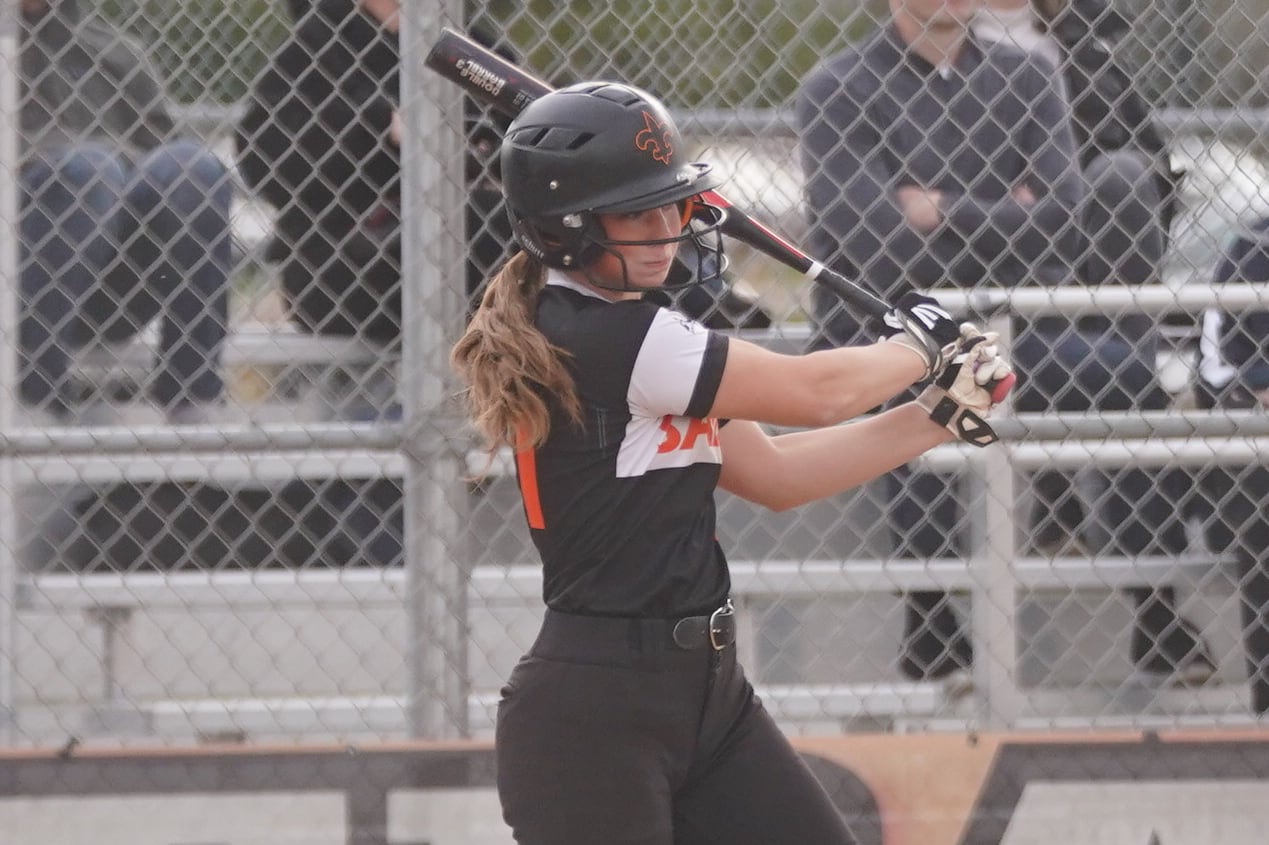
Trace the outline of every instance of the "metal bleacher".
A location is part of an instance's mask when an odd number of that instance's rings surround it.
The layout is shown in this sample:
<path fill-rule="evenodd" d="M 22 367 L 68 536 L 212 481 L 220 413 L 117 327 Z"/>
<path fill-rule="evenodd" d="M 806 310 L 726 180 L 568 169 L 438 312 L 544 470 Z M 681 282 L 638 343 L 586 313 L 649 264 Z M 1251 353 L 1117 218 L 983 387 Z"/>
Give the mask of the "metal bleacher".
<path fill-rule="evenodd" d="M 1229 593 L 1233 580 L 1201 547 L 1182 559 L 1097 556 L 1038 557 L 1022 548 L 1014 521 L 1019 475 L 1048 466 L 1197 464 L 1214 460 L 1244 461 L 1269 455 L 1269 417 L 1257 412 L 1215 414 L 1193 410 L 1148 413 L 1018 415 L 1006 411 L 996 422 L 1004 443 L 990 450 L 942 446 L 921 460 L 932 469 L 963 471 L 981 487 L 973 550 L 966 560 L 900 561 L 864 541 L 862 527 L 877 516 L 866 496 L 840 496 L 827 506 L 848 552 L 832 557 L 785 536 L 789 515 L 757 514 L 744 503 L 720 496 L 720 533 L 731 555 L 736 597 L 746 614 L 741 649 L 750 664 L 761 664 L 763 628 L 771 604 L 937 588 L 970 595 L 975 642 L 981 643 L 973 693 L 883 676 L 858 682 L 788 683 L 765 679 L 756 667 L 756 683 L 777 718 L 792 731 L 864 724 L 897 729 L 919 725 L 1117 724 L 1131 710 L 1133 720 L 1205 718 L 1239 722 L 1245 691 L 1236 676 L 1202 691 L 1155 691 L 1145 717 L 1119 687 L 1072 690 L 1021 684 L 1019 597 L 1048 591 L 1109 590 L 1170 579 Z M 375 619 L 380 628 L 397 626 L 410 608 L 413 575 L 403 569 L 361 568 L 299 570 L 20 574 L 16 610 L 32 633 L 79 615 L 102 639 L 94 672 L 102 678 L 102 699 L 61 705 L 86 725 L 164 737 L 291 736 L 300 733 L 397 735 L 410 729 L 406 696 L 396 691 L 313 692 L 267 698 L 235 695 L 137 698 L 121 680 L 120 653 L 149 615 L 173 612 L 210 621 L 253 612 L 278 614 L 317 607 Z M 414 446 L 403 424 L 290 424 L 248 422 L 179 431 L 160 427 L 12 431 L 3 439 L 19 483 L 56 484 L 97 478 L 251 480 L 266 484 L 288 478 L 351 474 L 401 478 L 408 470 L 403 454 Z M 466 733 L 488 736 L 499 677 L 530 637 L 539 611 L 540 573 L 530 558 L 488 549 L 464 586 L 473 641 L 484 662 L 459 679 L 467 702 Z M 1069 313 L 1132 304 L 1151 313 L 1194 312 L 1213 304 L 1244 308 L 1266 294 L 1261 286 L 1231 286 L 1220 289 L 1033 290 L 969 296 L 947 290 L 936 295 L 953 310 L 987 316 L 1000 328 L 1008 328 L 1004 314 Z M 783 350 L 799 348 L 806 330 L 795 325 L 749 336 Z M 469 493 L 514 498 L 506 455 L 490 467 L 500 490 Z M 242 336 L 231 343 L 244 362 L 253 361 L 251 349 L 277 354 L 267 338 Z M 486 464 L 463 436 L 450 443 L 466 472 Z M 323 347 L 322 355 L 347 354 L 349 366 L 366 357 L 367 349 L 346 345 Z M 752 542 L 754 521 L 776 540 L 771 549 Z"/>
<path fill-rule="evenodd" d="M 36 567 L 0 574 L 0 592 L 12 587 L 16 601 L 0 606 L 0 664 L 0 724 L 7 708 L 17 715 L 25 741 L 57 743 L 77 724 L 82 736 L 132 734 L 164 740 L 217 737 L 488 736 L 498 684 L 532 634 L 540 609 L 540 574 L 520 542 L 517 555 L 499 534 L 466 578 L 445 541 L 463 531 L 452 514 L 430 514 L 427 506 L 452 493 L 514 497 L 505 460 L 495 462 L 492 485 L 475 490 L 464 479 L 485 464 L 459 421 L 428 405 L 428 416 L 396 422 L 352 423 L 313 417 L 288 398 L 272 406 L 278 413 L 248 414 L 210 426 L 114 425 L 83 429 L 16 426 L 0 430 L 6 488 L 115 481 L 174 480 L 275 484 L 294 478 L 377 477 L 399 479 L 418 503 L 407 568 L 390 568 L 69 573 Z M 996 422 L 1003 443 L 989 450 L 942 446 L 921 460 L 928 467 L 964 472 L 978 487 L 973 549 L 965 560 L 893 561 L 862 530 L 879 517 L 868 496 L 846 495 L 823 504 L 822 517 L 840 533 L 830 550 L 789 535 L 790 515 L 756 513 L 745 504 L 720 495 L 720 535 L 731 556 L 736 598 L 743 610 L 741 650 L 769 709 L 791 731 L 864 725 L 896 730 L 932 725 L 1015 728 L 1037 721 L 1053 726 L 1149 724 L 1151 719 L 1238 722 L 1248 720 L 1237 668 L 1203 691 L 1156 691 L 1144 705 L 1120 684 L 1069 689 L 1024 682 L 1019 594 L 1111 589 L 1171 579 L 1228 592 L 1232 581 L 1201 547 L 1187 557 L 1127 559 L 1101 555 L 1035 556 L 1020 545 L 1015 504 L 1024 494 L 1018 476 L 1043 467 L 1150 465 L 1262 460 L 1269 454 L 1269 416 L 1197 412 L 1018 415 L 1005 408 Z M 895 591 L 942 588 L 969 595 L 978 654 L 973 693 L 897 680 L 893 671 L 846 683 L 828 673 L 808 683 L 764 676 L 763 651 L 775 604 L 872 596 L 891 603 Z M 144 642 L 156 666 L 180 679 L 184 654 L 163 652 L 163 639 L 220 632 L 243 617 L 295 616 L 293 629 L 328 621 L 329 638 L 371 638 L 409 677 L 396 689 L 323 689 L 298 680 L 270 695 L 249 695 L 217 682 L 159 688 L 130 678 L 128 657 Z M 946 306 L 1008 332 L 1008 315 L 1133 311 L 1195 315 L 1214 304 L 1237 310 L 1269 301 L 1265 285 L 932 292 Z M 382 352 L 353 341 L 314 337 L 251 323 L 235 326 L 224 352 L 228 366 L 357 368 L 376 363 Z M 96 645 L 57 667 L 61 692 L 22 694 L 13 678 L 47 676 L 8 634 L 16 627 L 33 640 Z M 144 339 L 122 350 L 94 350 L 79 363 L 89 373 L 147 367 L 151 350 Z M 436 208 L 460 208 L 459 179 L 436 179 L 425 164 L 405 170 L 415 196 L 433 190 Z M 786 352 L 802 348 L 806 326 L 788 323 L 750 338 Z M 444 103 L 458 96 L 416 69 L 415 85 L 434 94 L 417 102 Z M 421 718 L 417 711 L 420 692 L 435 693 L 436 706 Z M 415 115 L 418 125 L 442 125 L 443 114 Z M 448 653 L 472 655 L 463 668 L 445 662 Z M 469 619 L 437 620 L 458 606 Z M 851 648 L 849 635 L 821 648 Z M 98 696 L 78 695 L 97 681 Z M 449 197 L 424 181 L 448 185 Z"/>

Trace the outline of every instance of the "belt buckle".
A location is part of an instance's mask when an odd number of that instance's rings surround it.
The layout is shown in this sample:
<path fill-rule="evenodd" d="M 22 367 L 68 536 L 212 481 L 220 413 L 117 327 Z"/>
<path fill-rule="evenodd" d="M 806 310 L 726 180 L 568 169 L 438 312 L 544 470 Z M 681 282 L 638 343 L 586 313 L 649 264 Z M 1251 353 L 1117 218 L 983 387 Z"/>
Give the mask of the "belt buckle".
<path fill-rule="evenodd" d="M 718 620 L 725 618 L 731 618 L 734 614 L 734 606 L 732 601 L 729 597 L 724 605 L 712 612 L 709 618 L 709 642 L 714 651 L 723 651 L 730 643 L 720 642 L 719 636 L 726 633 Z"/>

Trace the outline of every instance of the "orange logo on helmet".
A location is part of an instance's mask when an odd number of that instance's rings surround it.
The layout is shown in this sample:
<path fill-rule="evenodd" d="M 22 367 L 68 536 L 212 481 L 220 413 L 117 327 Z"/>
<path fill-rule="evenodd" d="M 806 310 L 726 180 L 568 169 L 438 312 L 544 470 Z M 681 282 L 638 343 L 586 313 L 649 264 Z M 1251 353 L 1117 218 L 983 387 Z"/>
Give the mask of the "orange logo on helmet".
<path fill-rule="evenodd" d="M 658 121 L 649 111 L 643 111 L 645 126 L 635 137 L 635 148 L 649 153 L 653 159 L 669 165 L 674 152 L 670 128 L 663 122 Z"/>

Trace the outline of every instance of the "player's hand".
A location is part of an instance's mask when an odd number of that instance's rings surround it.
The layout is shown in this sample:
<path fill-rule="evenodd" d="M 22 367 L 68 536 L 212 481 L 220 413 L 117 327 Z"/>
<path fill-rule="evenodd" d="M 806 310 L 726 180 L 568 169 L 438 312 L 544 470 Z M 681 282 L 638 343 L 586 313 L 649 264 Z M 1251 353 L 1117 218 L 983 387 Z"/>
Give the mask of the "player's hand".
<path fill-rule="evenodd" d="M 391 114 L 388 137 L 392 144 L 398 147 L 402 145 L 404 138 L 404 122 L 402 116 L 399 111 L 393 110 Z"/>
<path fill-rule="evenodd" d="M 907 293 L 900 298 L 895 306 L 883 317 L 889 341 L 900 343 L 916 352 L 926 365 L 926 371 L 921 380 L 933 378 L 941 374 L 956 351 L 957 345 L 961 338 L 960 328 L 947 311 L 942 308 L 933 298 L 914 293 Z"/>
<path fill-rule="evenodd" d="M 995 332 L 984 332 L 972 323 L 962 323 L 960 327 L 961 336 L 958 349 L 962 351 L 971 349 L 976 357 L 973 365 L 975 382 L 986 389 L 990 395 L 993 407 L 1003 401 L 1016 383 L 1017 379 L 1012 367 L 1001 355 L 999 347 L 999 334 Z"/>
<path fill-rule="evenodd" d="M 942 197 L 941 191 L 933 189 L 925 189 L 915 186 L 907 185 L 898 188 L 896 192 L 898 203 L 909 225 L 914 229 L 923 233 L 931 233 L 943 223 L 943 216 L 939 208 Z"/>
<path fill-rule="evenodd" d="M 986 419 L 991 410 L 1008 392 L 1016 381 L 1012 368 L 1000 355 L 996 333 L 981 334 L 972 324 L 964 324 L 962 338 L 957 345 L 957 353 L 942 374 L 918 396 L 916 401 L 930 416 L 933 421 L 949 429 L 959 439 L 982 448 L 1000 439 Z"/>

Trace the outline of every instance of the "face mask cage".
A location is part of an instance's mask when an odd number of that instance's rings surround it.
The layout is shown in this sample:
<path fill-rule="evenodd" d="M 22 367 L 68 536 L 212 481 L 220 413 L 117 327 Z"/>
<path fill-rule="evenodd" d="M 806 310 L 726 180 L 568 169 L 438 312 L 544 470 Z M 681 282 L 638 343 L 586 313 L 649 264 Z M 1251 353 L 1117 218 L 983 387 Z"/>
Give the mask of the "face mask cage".
<path fill-rule="evenodd" d="M 614 246 L 645 246 L 672 243 L 679 244 L 676 259 L 663 283 L 656 290 L 679 290 L 713 281 L 723 277 L 729 262 L 724 250 L 721 227 L 726 218 L 726 209 L 707 203 L 698 195 L 682 202 L 683 229 L 677 237 L 652 240 L 627 241 L 604 238 L 590 238 L 586 251 L 594 250 L 595 257 L 605 252 L 617 257 L 622 269 L 622 283 L 617 285 L 594 278 L 587 268 L 595 262 L 590 260 L 583 269 L 589 282 L 596 287 L 624 292 L 649 290 L 630 285 L 624 260 Z"/>

